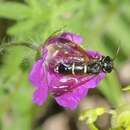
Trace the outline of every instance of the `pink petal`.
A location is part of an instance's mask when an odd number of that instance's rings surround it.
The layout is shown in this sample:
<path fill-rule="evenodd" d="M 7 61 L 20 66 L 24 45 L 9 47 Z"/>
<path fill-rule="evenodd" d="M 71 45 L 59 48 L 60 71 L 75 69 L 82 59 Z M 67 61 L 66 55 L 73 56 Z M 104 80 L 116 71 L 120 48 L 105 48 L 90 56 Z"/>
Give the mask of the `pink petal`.
<path fill-rule="evenodd" d="M 48 87 L 46 86 L 41 86 L 43 87 L 39 87 L 34 93 L 32 101 L 33 99 L 33 103 L 34 103 L 40 106 L 41 105 L 44 103 L 48 96 Z"/>
<path fill-rule="evenodd" d="M 84 41 L 83 40 L 79 35 L 69 32 L 63 32 L 60 37 L 61 38 L 65 38 L 63 39 L 69 40 L 75 43 L 80 44 Z"/>
<path fill-rule="evenodd" d="M 93 78 L 92 78 L 85 83 L 84 85 L 88 88 L 94 88 L 98 86 L 101 81 L 106 75 L 104 72 L 102 72 L 97 75 L 93 76 Z"/>
<path fill-rule="evenodd" d="M 62 33 L 57 36 L 55 36 L 49 39 L 48 41 L 48 45 L 51 44 L 55 44 L 61 41 L 61 38 L 63 41 L 68 40 L 78 44 L 81 44 L 83 41 L 82 37 L 79 36 L 79 35 L 69 32 L 64 32 Z"/>
<path fill-rule="evenodd" d="M 68 92 L 60 96 L 55 97 L 56 102 L 60 105 L 66 108 L 73 109 L 71 110 L 75 109 L 76 109 L 76 108 L 80 102 L 87 94 L 88 89 L 83 85 L 81 86 L 79 86 L 79 87 L 72 90 L 72 92 Z"/>
<path fill-rule="evenodd" d="M 34 93 L 33 98 L 33 102 L 39 105 L 42 105 L 47 98 L 48 94 L 48 85 L 46 81 L 46 72 L 45 65 L 43 63 L 43 59 L 38 60 L 34 65 L 33 64 L 32 70 L 29 76 L 29 79 L 32 84 L 36 87 L 36 91 Z"/>
<path fill-rule="evenodd" d="M 40 87 L 41 85 L 41 81 L 43 81 L 44 75 L 45 75 L 43 69 L 43 60 L 41 59 L 37 61 L 33 66 L 31 71 L 29 75 L 29 79 L 32 84 L 36 87 Z"/>
<path fill-rule="evenodd" d="M 103 55 L 102 54 L 96 51 L 88 50 L 86 50 L 88 56 L 94 58 L 99 58 Z"/>

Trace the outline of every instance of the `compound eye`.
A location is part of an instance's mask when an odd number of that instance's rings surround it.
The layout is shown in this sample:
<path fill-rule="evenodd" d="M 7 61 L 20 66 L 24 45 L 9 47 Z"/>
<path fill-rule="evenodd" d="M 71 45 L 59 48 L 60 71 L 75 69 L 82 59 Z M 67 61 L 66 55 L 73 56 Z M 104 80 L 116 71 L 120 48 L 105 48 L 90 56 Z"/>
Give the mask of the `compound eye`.
<path fill-rule="evenodd" d="M 113 68 L 111 67 L 113 66 L 109 66 L 109 65 L 105 67 L 105 71 L 109 73 L 111 72 Z"/>
<path fill-rule="evenodd" d="M 104 62 L 109 63 L 113 60 L 108 56 L 107 55 L 104 59 Z"/>

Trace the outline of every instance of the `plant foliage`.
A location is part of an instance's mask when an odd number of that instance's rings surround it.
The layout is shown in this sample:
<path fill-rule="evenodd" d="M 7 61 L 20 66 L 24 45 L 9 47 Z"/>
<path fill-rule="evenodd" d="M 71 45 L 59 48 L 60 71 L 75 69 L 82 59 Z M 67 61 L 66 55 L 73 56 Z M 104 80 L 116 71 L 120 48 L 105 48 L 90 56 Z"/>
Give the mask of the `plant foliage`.
<path fill-rule="evenodd" d="M 104 54 L 109 55 L 114 57 L 116 50 L 120 43 L 121 49 L 116 60 L 115 66 L 117 70 L 119 69 L 121 64 L 130 57 L 129 53 L 130 47 L 130 40 L 129 36 L 130 32 L 130 7 L 129 9 L 130 1 L 128 0 L 65 0 L 24 0 L 22 3 L 18 0 L 12 1 L 0 0 L 0 17 L 13 22 L 8 28 L 7 31 L 8 36 L 15 40 L 18 44 L 22 42 L 31 41 L 35 45 L 39 46 L 50 34 L 56 30 L 65 26 L 67 31 L 75 32 L 79 34 L 84 37 L 84 41 L 83 48 L 91 48 L 94 50 L 100 51 Z M 6 49 L 1 46 L 5 42 L 1 42 L 0 47 L 0 54 L 4 48 L 7 52 L 7 54 L 1 54 L 4 55 L 4 59 L 2 57 L 0 60 L 4 60 L 3 66 L 0 66 L 0 71 L 1 75 L 0 80 L 0 105 L 3 106 L 0 110 L 0 117 L 6 117 L 6 112 L 11 110 L 13 114 L 13 125 L 9 126 L 2 119 L 2 130 L 8 130 L 6 129 L 14 130 L 20 128 L 24 130 L 28 130 L 31 129 L 32 116 L 36 114 L 29 112 L 33 110 L 32 106 L 31 101 L 32 88 L 28 82 L 28 73 L 30 66 L 34 61 L 35 57 L 37 53 L 27 48 L 18 46 Z M 117 107 L 123 103 L 121 88 L 115 72 L 111 73 L 113 74 L 108 75 L 104 81 L 103 80 L 99 88 L 99 89 L 104 96 L 106 97 L 113 107 Z M 8 44 L 12 44 L 13 41 L 9 42 Z M 23 59 L 29 59 L 30 61 L 25 60 Z"/>

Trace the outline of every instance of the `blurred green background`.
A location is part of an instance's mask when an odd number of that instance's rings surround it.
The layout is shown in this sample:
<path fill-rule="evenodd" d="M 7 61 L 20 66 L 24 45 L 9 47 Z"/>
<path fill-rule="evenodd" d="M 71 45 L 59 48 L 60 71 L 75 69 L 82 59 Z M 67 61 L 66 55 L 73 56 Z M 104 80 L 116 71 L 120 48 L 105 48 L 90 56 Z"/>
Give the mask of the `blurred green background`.
<path fill-rule="evenodd" d="M 93 105 L 96 101 L 96 95 L 106 102 L 110 108 L 116 108 L 125 101 L 124 92 L 121 91 L 121 87 L 125 86 L 130 84 L 130 0 L 47 0 L 0 0 L 0 130 L 37 130 L 48 129 L 44 128 L 44 124 L 51 116 L 59 114 L 64 113 L 63 117 L 68 119 L 66 129 L 71 130 L 86 129 L 79 128 L 77 118 L 77 111 L 71 114 L 60 107 L 51 99 L 47 102 L 41 107 L 35 106 L 31 100 L 34 89 L 31 85 L 28 80 L 28 75 L 31 68 L 31 65 L 35 62 L 36 52 L 28 48 L 19 46 L 15 46 L 11 47 L 15 43 L 19 44 L 27 42 L 37 46 L 45 42 L 44 41 L 52 32 L 65 26 L 65 31 L 69 31 L 74 32 L 80 35 L 84 38 L 84 42 L 83 47 L 86 48 L 99 51 L 105 55 L 109 55 L 113 57 L 116 53 L 117 48 L 120 46 L 120 51 L 115 62 L 115 67 L 117 71 L 114 71 L 105 78 L 101 83 L 97 90 L 92 90 L 86 98 L 86 105 L 87 103 L 87 98 L 90 98 L 94 96 Z M 9 45 L 10 47 L 6 47 L 3 45 Z M 91 105 L 89 102 L 87 106 Z M 79 109 L 83 107 L 79 107 Z"/>

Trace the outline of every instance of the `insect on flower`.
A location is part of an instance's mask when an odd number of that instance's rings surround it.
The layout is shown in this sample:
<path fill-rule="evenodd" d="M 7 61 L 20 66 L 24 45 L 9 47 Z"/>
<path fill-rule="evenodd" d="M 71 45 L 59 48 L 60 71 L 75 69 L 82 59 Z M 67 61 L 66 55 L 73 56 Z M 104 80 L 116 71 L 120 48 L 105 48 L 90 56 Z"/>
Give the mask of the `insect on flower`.
<path fill-rule="evenodd" d="M 36 88 L 36 90 L 33 96 L 33 102 L 39 105 L 42 105 L 47 98 L 49 93 L 53 95 L 57 103 L 65 108 L 74 109 L 78 106 L 79 102 L 86 96 L 89 89 L 98 86 L 99 82 L 105 77 L 106 73 L 110 73 L 112 71 L 113 67 L 113 60 L 112 58 L 108 56 L 104 56 L 98 52 L 83 49 L 80 45 L 82 43 L 82 39 L 80 36 L 73 33 L 67 32 L 62 32 L 64 33 L 59 33 L 52 35 L 46 40 L 41 48 L 41 56 L 36 62 L 33 66 L 29 76 L 29 78 L 31 82 Z"/>

